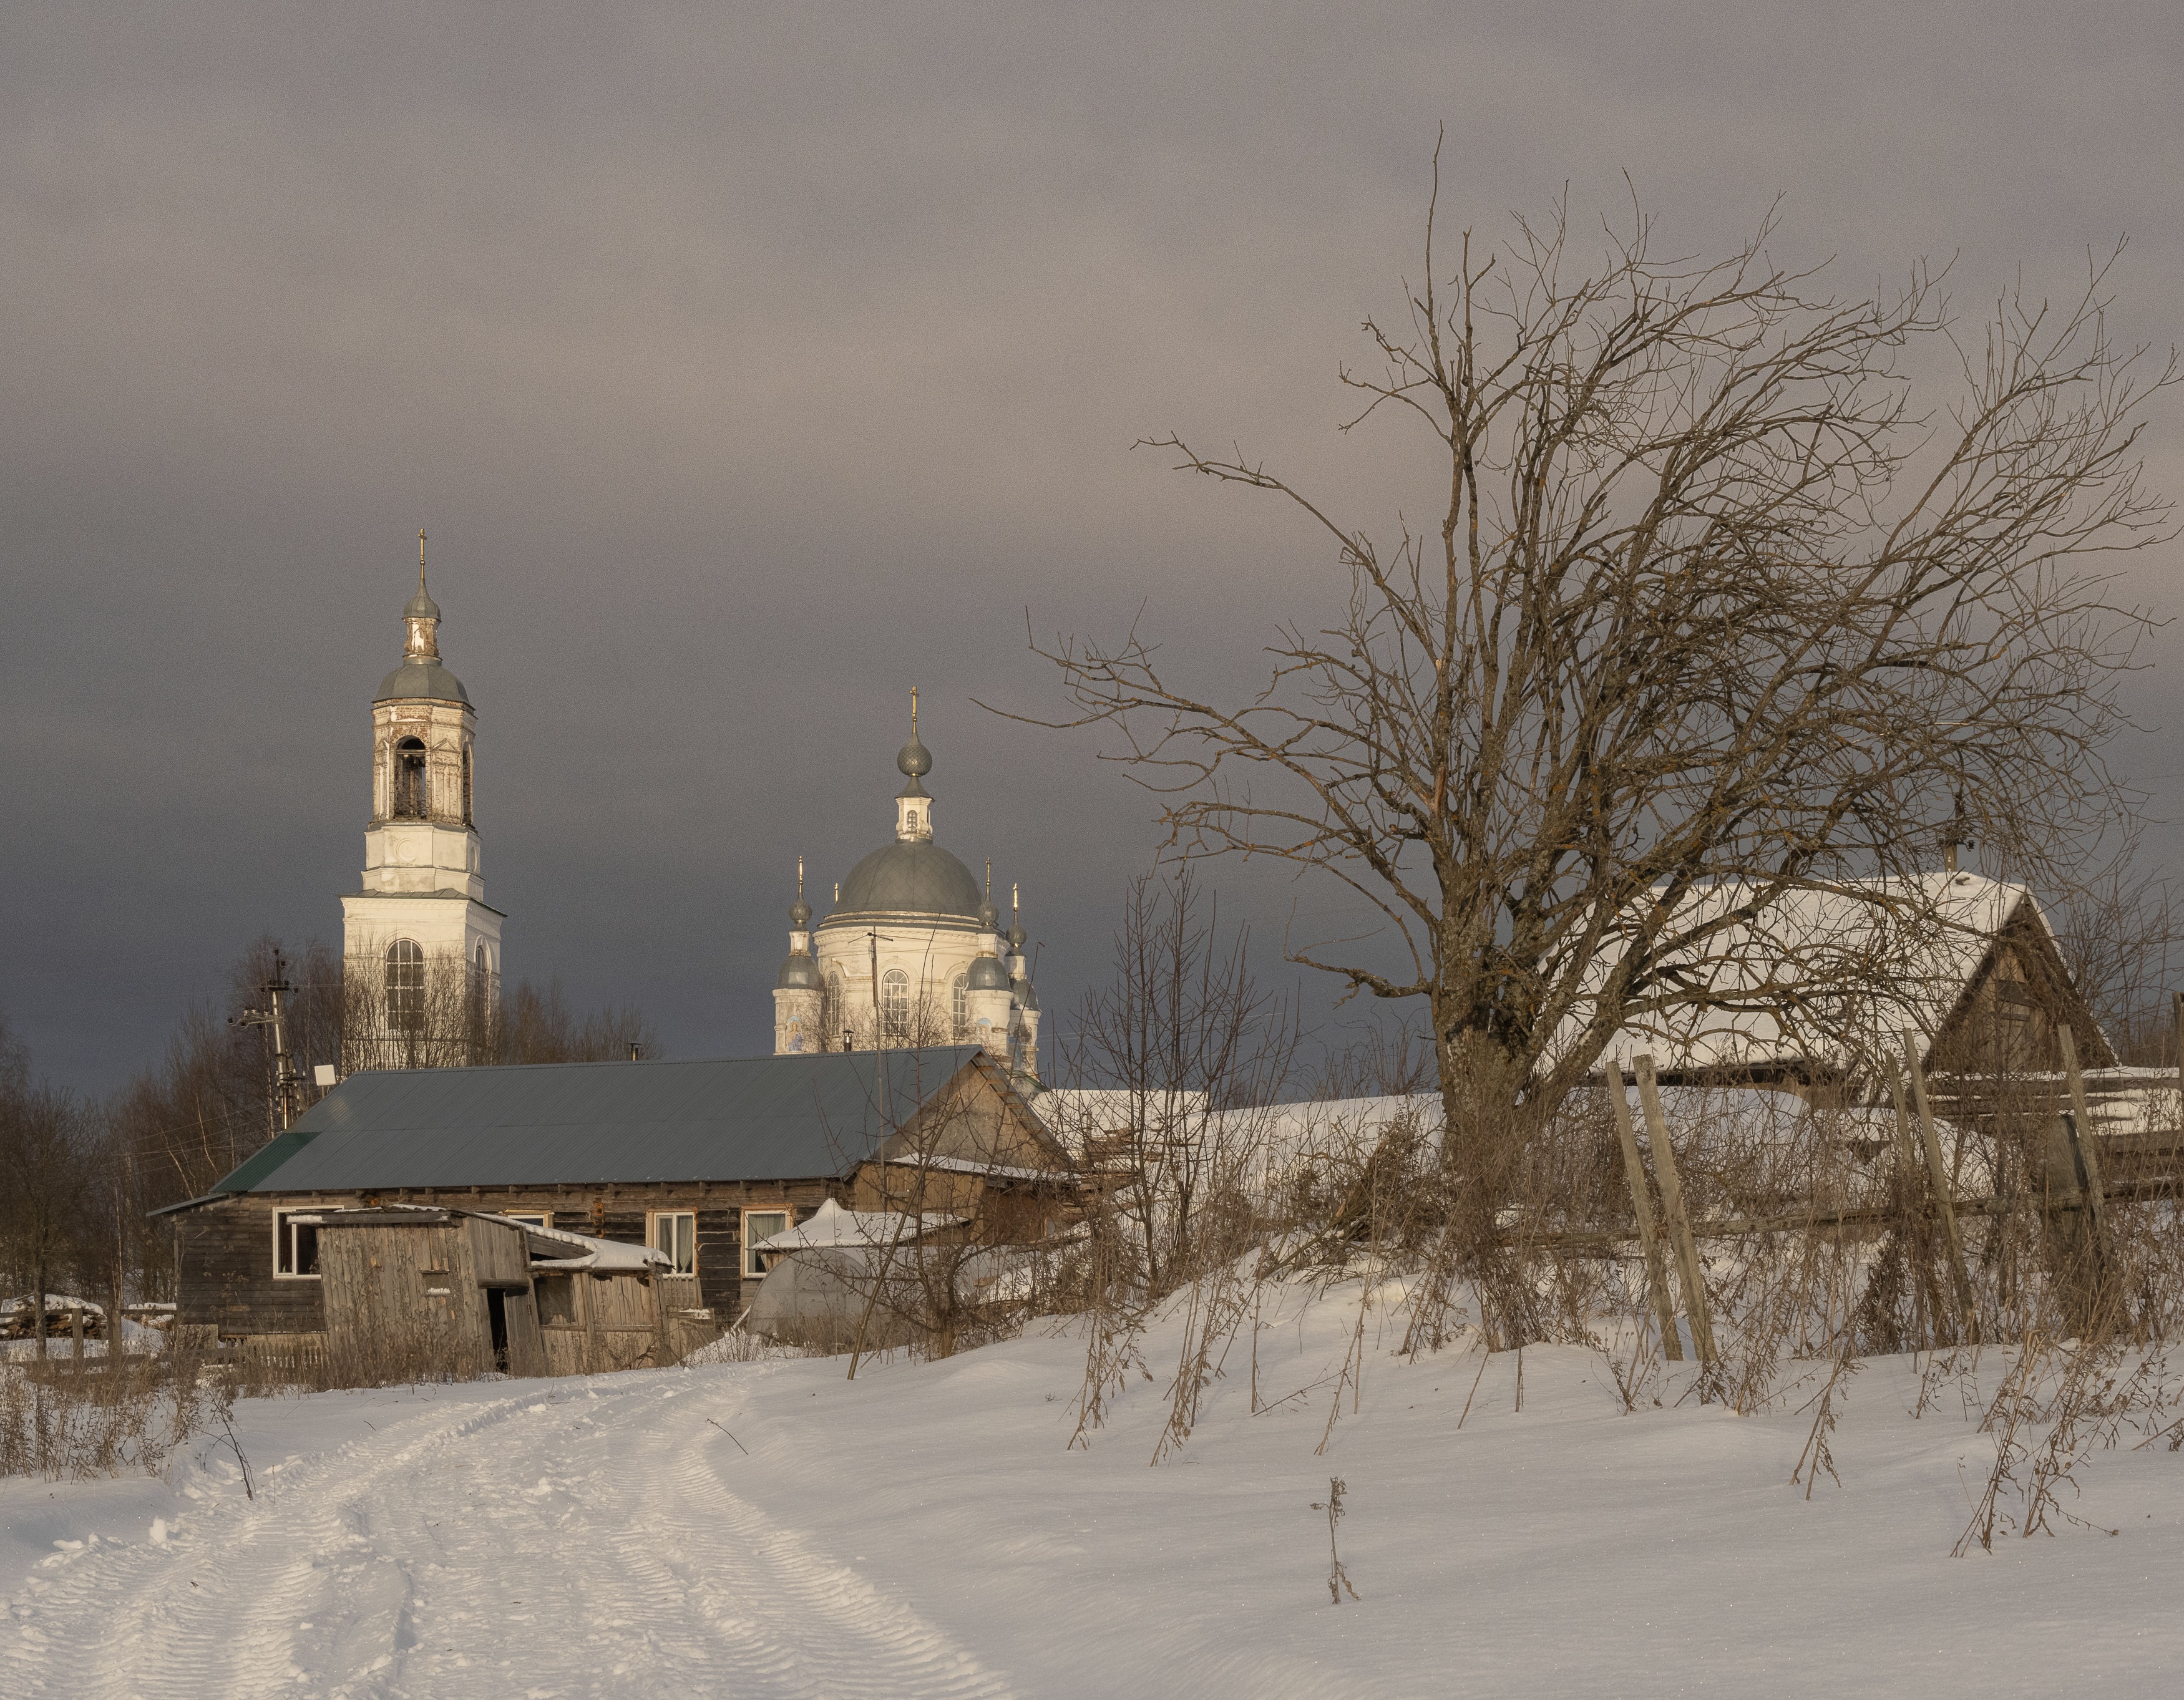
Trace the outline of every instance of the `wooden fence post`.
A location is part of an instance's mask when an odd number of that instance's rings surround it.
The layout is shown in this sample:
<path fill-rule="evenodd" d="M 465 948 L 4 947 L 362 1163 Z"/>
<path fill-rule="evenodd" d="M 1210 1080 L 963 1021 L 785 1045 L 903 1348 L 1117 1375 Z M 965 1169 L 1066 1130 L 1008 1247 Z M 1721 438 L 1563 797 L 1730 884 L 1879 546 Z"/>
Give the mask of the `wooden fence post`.
<path fill-rule="evenodd" d="M 2086 1225 L 2090 1231 L 2090 1258 L 2092 1287 L 2085 1321 L 2095 1320 L 2104 1306 L 2109 1262 L 2106 1219 L 2106 1201 L 2098 1152 L 2074 1035 L 2067 1025 L 2058 1029 L 2058 1036 L 2072 1106 L 2065 1124 L 2070 1153 L 2082 1192 Z"/>
<path fill-rule="evenodd" d="M 1914 1271 L 1913 1292 L 1919 1340 L 1930 1344 L 1925 1314 L 1931 1285 L 1930 1262 L 1922 1225 L 1914 1237 L 1916 1178 L 1922 1166 L 1911 1131 L 1909 1114 L 1901 1069 L 1892 1054 L 1882 1053 L 1893 1114 L 1904 1216 L 1899 1230 L 1907 1242 Z"/>
<path fill-rule="evenodd" d="M 2178 1128 L 2184 1131 L 2184 992 L 2173 993 L 2175 1023 L 2175 1041 L 2176 1050 L 2179 1100 Z"/>
<path fill-rule="evenodd" d="M 1710 1325 L 1710 1312 L 1694 1236 L 1684 1207 L 1680 1184 L 1659 1098 L 1653 1063 L 1649 1054 L 1641 1053 L 1634 1058 L 1641 1100 L 1645 1113 L 1665 1216 L 1674 1244 L 1694 1345 L 1702 1363 L 1713 1364 L 1717 1356 Z"/>
<path fill-rule="evenodd" d="M 1624 1088 L 1619 1059 L 1610 1059 L 1605 1073 L 1610 1103 L 1620 1143 L 1646 1267 L 1648 1286 L 1658 1320 L 1664 1355 L 1669 1361 L 1681 1362 L 1684 1356 L 1660 1247 L 1656 1235 L 1646 1180 L 1635 1138 L 1632 1118 Z"/>
<path fill-rule="evenodd" d="M 1931 1109 L 1919 1058 L 1917 1036 L 1912 1029 L 1903 1030 L 1905 1064 L 1912 1087 L 1935 1205 L 1944 1228 L 1959 1306 L 1963 1340 L 1975 1343 L 1980 1338 L 1978 1314 L 1946 1168 L 1942 1161 Z"/>

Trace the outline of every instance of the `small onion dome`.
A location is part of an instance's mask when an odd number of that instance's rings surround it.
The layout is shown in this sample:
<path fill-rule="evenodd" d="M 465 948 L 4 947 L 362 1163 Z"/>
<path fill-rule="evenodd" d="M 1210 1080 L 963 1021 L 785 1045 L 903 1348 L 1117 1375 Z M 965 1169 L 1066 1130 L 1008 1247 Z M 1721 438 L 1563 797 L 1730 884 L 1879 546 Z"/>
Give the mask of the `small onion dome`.
<path fill-rule="evenodd" d="M 1022 954 L 1028 936 L 1020 922 L 1011 925 L 1007 935 L 1007 939 L 1013 953 Z"/>
<path fill-rule="evenodd" d="M 911 741 L 902 747 L 898 755 L 897 764 L 899 770 L 914 781 L 931 771 L 933 764 L 930 752 L 914 734 Z"/>
<path fill-rule="evenodd" d="M 975 959 L 968 969 L 966 984 L 967 992 L 1008 991 L 1010 983 L 1006 970 L 998 958 L 989 955 L 983 955 Z"/>
<path fill-rule="evenodd" d="M 792 952 L 784 961 L 777 980 L 777 989 L 805 989 L 816 991 L 821 988 L 820 976 L 814 959 L 807 952 Z"/>
<path fill-rule="evenodd" d="M 798 931 L 806 930 L 812 914 L 811 907 L 800 897 L 792 905 L 788 913 L 794 928 Z"/>
<path fill-rule="evenodd" d="M 999 921 L 998 909 L 989 897 L 980 905 L 978 914 L 979 920 L 986 931 L 991 933 L 998 930 Z"/>
<path fill-rule="evenodd" d="M 442 617 L 440 609 L 429 595 L 421 577 L 420 588 L 405 606 L 402 614 L 405 619 L 426 619 L 437 620 Z"/>

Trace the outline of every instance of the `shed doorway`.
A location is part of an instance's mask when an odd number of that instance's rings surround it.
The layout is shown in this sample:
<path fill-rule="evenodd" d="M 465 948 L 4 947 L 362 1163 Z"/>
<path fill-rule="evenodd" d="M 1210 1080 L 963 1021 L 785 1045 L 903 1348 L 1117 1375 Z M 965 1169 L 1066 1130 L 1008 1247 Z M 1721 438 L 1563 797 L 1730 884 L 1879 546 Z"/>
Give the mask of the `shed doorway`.
<path fill-rule="evenodd" d="M 503 1374 L 509 1374 L 509 1331 L 506 1303 L 508 1294 L 504 1289 L 495 1287 L 488 1289 L 487 1294 L 492 1354 L 494 1369 Z"/>

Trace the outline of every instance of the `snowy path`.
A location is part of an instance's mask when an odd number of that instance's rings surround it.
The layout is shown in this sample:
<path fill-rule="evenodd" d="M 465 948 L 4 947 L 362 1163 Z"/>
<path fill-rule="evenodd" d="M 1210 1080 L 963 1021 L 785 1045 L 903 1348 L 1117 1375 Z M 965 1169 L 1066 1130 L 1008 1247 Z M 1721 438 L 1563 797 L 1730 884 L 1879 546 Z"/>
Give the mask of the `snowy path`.
<path fill-rule="evenodd" d="M 1811 1494 L 1791 1479 L 1813 1429 L 1808 1391 L 1747 1417 L 1687 1398 L 1688 1366 L 1626 1413 L 1597 1352 L 1544 1347 L 1484 1360 L 1463 1347 L 1408 1364 L 1375 1344 L 1359 1394 L 1331 1403 L 1357 1315 L 1354 1299 L 1294 1306 L 1216 1386 L 1182 1454 L 1148 1467 L 1167 1411 L 1160 1382 L 1134 1375 L 1088 1450 L 1069 1448 L 1083 1347 L 1052 1331 L 933 1364 L 740 1363 L 604 1377 L 243 1400 L 235 1418 L 260 1488 L 248 1503 L 225 1443 L 198 1448 L 173 1481 L 0 1481 L 0 1700 L 351 1696 L 404 1700 L 577 1700 L 578 1696 L 1190 1697 L 1193 1700 L 1393 1700 L 1459 1693 L 1836 1700 L 1847 1692 L 1957 1700 L 2086 1692 L 2122 1697 L 2184 1694 L 2184 1625 L 2173 1603 L 2184 1564 L 2184 1456 L 2122 1441 L 2082 1460 L 2057 1532 L 1951 1558 L 1996 1446 L 1977 1426 L 2004 1360 L 1935 1388 L 1908 1359 L 1871 1360 L 1844 1392 L 1830 1476 Z M 1347 1482 L 1340 1554 L 1359 1598 L 1330 1603 L 1325 1492 L 1335 1475 Z M 1176 1361 L 1171 1327 L 1146 1339 L 1150 1365 Z"/>
<path fill-rule="evenodd" d="M 727 1696 L 1005 1696 L 1011 1689 L 917 1614 L 738 1498 L 722 1478 L 736 1445 L 706 1419 L 733 1425 L 733 1408 L 644 1375 L 467 1405 L 429 1407 L 364 1440 L 292 1464 L 261 1486 L 256 1503 L 222 1502 L 186 1517 L 164 1544 L 105 1545 L 34 1580 L 18 1605 L 19 1647 L 0 1692 L 89 1697 L 172 1694 L 387 1696 L 693 1692 Z"/>

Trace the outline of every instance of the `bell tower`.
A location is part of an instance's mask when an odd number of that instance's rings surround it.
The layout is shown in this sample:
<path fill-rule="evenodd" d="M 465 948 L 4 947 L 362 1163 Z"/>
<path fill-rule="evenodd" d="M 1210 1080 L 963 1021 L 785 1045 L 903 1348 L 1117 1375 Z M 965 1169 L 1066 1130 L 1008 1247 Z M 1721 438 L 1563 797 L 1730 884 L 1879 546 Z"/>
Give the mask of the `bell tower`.
<path fill-rule="evenodd" d="M 421 531 L 419 586 L 402 612 L 404 641 L 401 663 L 384 678 L 372 707 L 371 814 L 367 826 L 362 889 L 343 897 L 348 1013 L 345 1066 L 356 1068 L 441 1066 L 483 1060 L 498 1000 L 503 915 L 483 903 L 482 846 L 474 816 L 476 712 L 461 682 L 443 663 L 437 638 L 442 612 L 427 592 Z"/>

